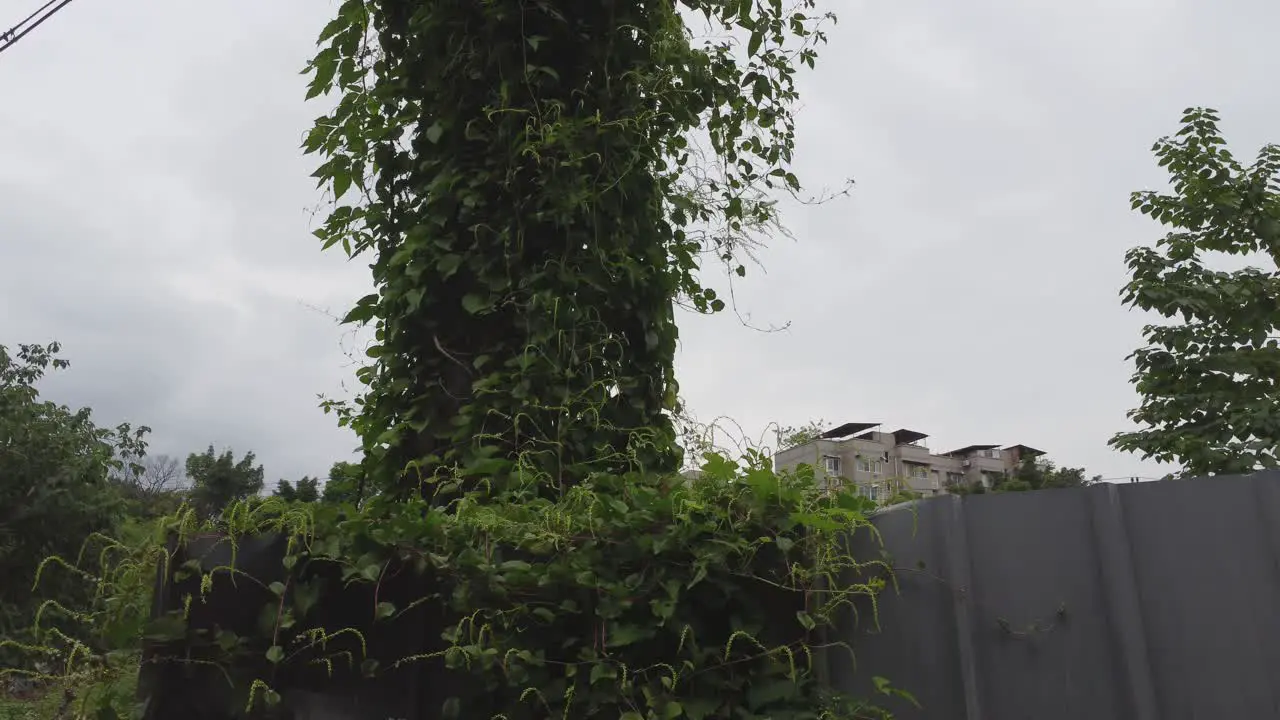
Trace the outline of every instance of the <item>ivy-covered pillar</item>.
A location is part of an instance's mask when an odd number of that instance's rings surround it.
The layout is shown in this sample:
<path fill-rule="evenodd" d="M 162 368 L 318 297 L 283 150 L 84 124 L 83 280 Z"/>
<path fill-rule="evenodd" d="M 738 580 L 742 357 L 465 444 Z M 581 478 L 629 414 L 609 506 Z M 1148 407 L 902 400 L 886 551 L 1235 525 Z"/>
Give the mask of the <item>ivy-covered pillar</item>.
<path fill-rule="evenodd" d="M 378 486 L 402 495 L 424 489 L 443 500 L 487 483 L 554 494 L 596 472 L 675 471 L 681 458 L 669 412 L 676 406 L 674 305 L 680 298 L 704 313 L 725 307 L 696 277 L 703 254 L 731 264 L 751 231 L 772 223 L 774 208 L 763 187 L 798 188 L 788 170 L 793 136 L 787 104 L 794 96 L 791 62 L 813 62 L 809 41 L 820 38 L 804 14 L 769 3 L 611 0 L 583 3 L 560 0 L 348 0 L 322 36 L 323 48 L 312 63 L 313 95 L 335 88 L 343 95 L 335 112 L 319 120 L 306 145 L 328 158 L 316 175 L 333 189 L 338 204 L 319 234 L 326 244 L 369 255 L 377 292 L 361 300 L 347 319 L 376 325 L 373 364 L 360 373 L 368 388 L 350 421 L 365 443 L 367 476 Z M 730 44 L 695 46 L 679 10 L 695 10 L 725 27 L 750 30 L 745 63 Z M 709 141 L 711 152 L 699 155 L 691 147 L 692 132 Z M 801 37 L 802 47 L 783 52 L 787 38 Z"/>

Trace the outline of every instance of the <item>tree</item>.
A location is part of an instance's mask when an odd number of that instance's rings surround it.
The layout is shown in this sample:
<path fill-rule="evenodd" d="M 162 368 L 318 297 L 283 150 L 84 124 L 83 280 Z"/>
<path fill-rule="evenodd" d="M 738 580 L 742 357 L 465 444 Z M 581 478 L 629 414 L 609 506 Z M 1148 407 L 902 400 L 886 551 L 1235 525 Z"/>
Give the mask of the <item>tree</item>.
<path fill-rule="evenodd" d="M 998 492 L 1008 492 L 1057 488 L 1082 487 L 1097 480 L 1086 480 L 1084 468 L 1059 467 L 1051 461 L 1043 458 L 1025 457 L 1011 473 L 997 478 L 992 489 Z"/>
<path fill-rule="evenodd" d="M 814 440 L 830 428 L 830 423 L 821 419 L 817 419 L 800 426 L 788 426 L 780 427 L 777 432 L 779 447 L 779 451 L 803 445 Z"/>
<path fill-rule="evenodd" d="M 321 500 L 327 503 L 346 503 L 358 505 L 363 498 L 363 486 L 361 465 L 343 461 L 334 463 L 329 472 L 327 481 L 324 485 Z"/>
<path fill-rule="evenodd" d="M 122 517 L 122 499 L 108 477 L 124 468 L 122 459 L 144 455 L 146 427 L 133 428 L 125 423 L 111 430 L 94 424 L 89 408 L 76 410 L 41 399 L 35 386 L 49 370 L 66 369 L 68 362 L 58 357 L 59 344 L 19 346 L 15 355 L 0 345 L 0 575 L 7 579 L 0 583 L 0 636 L 16 637 L 30 623 L 33 602 L 32 581 L 40 564 L 52 555 L 74 561 L 86 539 L 97 533 L 110 533 Z M 56 574 L 41 583 L 41 594 L 67 602 L 92 590 L 77 578 Z"/>
<path fill-rule="evenodd" d="M 1124 304 L 1161 315 L 1163 321 L 1143 327 L 1145 345 L 1130 356 L 1137 368 L 1132 378 L 1142 402 L 1128 415 L 1141 429 L 1114 435 L 1111 446 L 1162 462 L 1180 464 L 1186 475 L 1231 474 L 1276 467 L 1280 432 L 1280 349 L 1276 332 L 1280 319 L 1280 183 L 1280 146 L 1266 145 L 1251 166 L 1242 166 L 1225 147 L 1215 110 L 1188 109 L 1176 136 L 1159 139 L 1152 150 L 1171 176 L 1171 192 L 1134 192 L 1131 206 L 1169 229 L 1154 247 L 1134 247 L 1125 256 L 1132 278 L 1123 291 Z M 1266 264 L 1233 271 L 1213 270 L 1205 264 L 1210 253 L 1231 255 Z"/>
<path fill-rule="evenodd" d="M 284 479 L 278 481 L 274 495 L 290 502 L 298 502 L 307 503 L 314 502 L 320 499 L 319 480 L 305 475 L 295 485 Z"/>
<path fill-rule="evenodd" d="M 809 0 L 788 4 L 690 0 L 673 3 L 394 3 L 348 0 L 321 34 L 322 47 L 311 64 L 311 96 L 338 91 L 336 111 L 318 120 L 303 146 L 324 159 L 314 175 L 333 192 L 335 207 L 318 233 L 324 246 L 370 254 L 376 292 L 360 300 L 345 320 L 375 325 L 377 341 L 368 351 L 373 363 L 358 374 L 367 387 L 356 411 L 337 409 L 362 440 L 369 483 L 401 496 L 422 492 L 444 503 L 461 491 L 510 485 L 553 496 L 592 474 L 675 470 L 682 461 L 671 416 L 675 406 L 676 302 L 710 314 L 726 304 L 698 278 L 704 256 L 743 276 L 753 237 L 777 225 L 772 190 L 798 192 L 799 180 L 788 170 L 794 147 L 795 69 L 814 62 L 822 19 Z M 724 30 L 723 36 L 695 45 L 685 12 Z M 724 38 L 739 29 L 747 34 L 745 46 Z"/>
<path fill-rule="evenodd" d="M 144 456 L 125 459 L 120 468 L 112 472 L 111 479 L 120 490 L 127 502 L 129 515 L 142 519 L 153 519 L 174 513 L 185 499 L 188 482 L 182 466 L 177 458 L 162 454 Z"/>
<path fill-rule="evenodd" d="M 135 459 L 119 471 L 113 473 L 113 480 L 142 494 L 155 494 L 180 490 L 186 485 L 187 479 L 182 466 L 177 458 L 163 454 L 148 455 Z"/>
<path fill-rule="evenodd" d="M 264 485 L 264 472 L 261 465 L 254 466 L 255 455 L 248 451 L 239 462 L 235 461 L 233 452 L 229 449 L 218 455 L 211 444 L 203 454 L 190 454 L 186 461 L 186 473 L 191 478 L 193 503 L 204 516 L 215 516 L 233 502 L 251 497 L 260 492 Z"/>

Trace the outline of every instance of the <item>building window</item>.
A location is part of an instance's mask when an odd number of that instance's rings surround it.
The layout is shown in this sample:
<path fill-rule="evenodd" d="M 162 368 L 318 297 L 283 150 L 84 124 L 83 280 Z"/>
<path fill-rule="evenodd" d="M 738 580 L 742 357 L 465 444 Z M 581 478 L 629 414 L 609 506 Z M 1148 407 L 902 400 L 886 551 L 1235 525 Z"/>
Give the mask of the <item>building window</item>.
<path fill-rule="evenodd" d="M 836 456 L 824 456 L 823 460 L 825 473 L 829 476 L 839 476 L 841 473 L 841 467 L 840 458 Z"/>
<path fill-rule="evenodd" d="M 909 477 L 913 480 L 921 482 L 928 482 L 929 478 L 929 469 L 927 466 L 917 465 L 908 465 L 909 470 L 908 471 Z"/>
<path fill-rule="evenodd" d="M 870 485 L 868 486 L 863 486 L 865 497 L 874 502 L 879 502 L 879 485 Z"/>
<path fill-rule="evenodd" d="M 964 483 L 964 474 L 948 472 L 946 475 L 946 481 L 947 485 L 958 485 Z"/>
<path fill-rule="evenodd" d="M 993 459 L 1000 459 L 1000 449 L 986 449 L 981 452 L 983 457 Z"/>
<path fill-rule="evenodd" d="M 863 457 L 859 457 L 857 461 L 857 469 L 861 472 L 879 476 L 882 472 L 883 468 L 883 461 L 878 459 Z"/>

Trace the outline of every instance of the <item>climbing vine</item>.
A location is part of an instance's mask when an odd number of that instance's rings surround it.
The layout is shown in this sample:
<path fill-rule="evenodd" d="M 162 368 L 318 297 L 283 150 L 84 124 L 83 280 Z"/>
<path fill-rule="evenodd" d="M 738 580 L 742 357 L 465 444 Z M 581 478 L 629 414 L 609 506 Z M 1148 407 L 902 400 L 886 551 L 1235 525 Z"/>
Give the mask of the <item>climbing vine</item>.
<path fill-rule="evenodd" d="M 41 646 L 25 649 L 60 661 L 55 677 L 90 679 L 99 654 L 52 623 L 54 616 L 100 638 L 132 635 L 147 642 L 142 692 L 153 717 L 188 716 L 196 707 L 217 717 L 286 717 L 294 691 L 313 686 L 341 696 L 354 676 L 368 682 L 410 672 L 431 690 L 415 707 L 444 717 L 489 718 L 849 718 L 888 717 L 874 704 L 834 693 L 822 677 L 830 653 L 851 653 L 851 617 L 874 623 L 876 596 L 891 578 L 884 561 L 858 562 L 849 551 L 852 536 L 870 532 L 867 502 L 851 494 L 822 492 L 810 474 L 775 474 L 763 454 L 750 454 L 739 463 L 709 453 L 697 481 L 646 474 L 601 476 L 556 498 L 502 504 L 469 498 L 444 509 L 422 499 L 375 499 L 359 513 L 349 506 L 288 504 L 276 498 L 236 504 L 212 524 L 187 509 L 170 519 L 150 543 L 129 549 L 105 541 L 100 573 L 84 573 L 75 562 L 51 560 L 41 574 L 68 573 L 98 589 L 89 609 L 47 608 Z M 140 589 L 160 565 L 167 585 L 151 609 Z M 877 677 L 873 685 L 883 696 L 909 696 Z M 102 695 L 100 689 L 85 694 L 86 703 Z"/>
<path fill-rule="evenodd" d="M 708 254 L 741 275 L 754 232 L 777 224 L 771 189 L 798 191 L 800 182 L 788 168 L 794 147 L 795 68 L 814 65 L 823 19 L 806 0 L 787 10 L 781 3 L 723 0 L 668 2 L 380 2 L 347 0 L 321 35 L 321 49 L 311 63 L 310 94 L 337 93 L 336 109 L 317 121 L 304 146 L 324 159 L 315 174 L 336 204 L 317 234 L 325 246 L 370 256 L 376 292 L 360 300 L 345 320 L 375 326 L 372 363 L 359 373 L 367 391 L 342 417 L 363 439 L 369 483 L 402 496 L 420 491 L 443 502 L 480 483 L 557 494 L 595 472 L 666 471 L 681 460 L 670 415 L 676 403 L 674 303 L 682 301 L 700 312 L 719 312 L 725 302 L 699 280 L 699 267 Z M 696 41 L 685 20 L 694 16 L 746 40 Z"/>
<path fill-rule="evenodd" d="M 775 473 L 767 455 L 749 450 L 737 462 L 706 448 L 696 478 L 680 475 L 674 371 L 677 303 L 711 314 L 726 306 L 698 272 L 709 257 L 740 276 L 759 233 L 778 224 L 771 192 L 800 189 L 793 173 L 795 68 L 814 65 L 824 19 L 807 0 L 787 8 L 772 0 L 568 3 L 555 0 L 347 0 L 321 35 L 321 48 L 309 67 L 311 96 L 336 93 L 336 107 L 317 121 L 304 146 L 323 160 L 315 175 L 332 194 L 334 209 L 316 233 L 324 246 L 369 259 L 376 291 L 358 302 L 345 320 L 375 328 L 370 364 L 357 373 L 367 388 L 353 406 L 329 405 L 362 439 L 365 457 L 351 501 L 298 505 L 277 498 L 234 505 L 217 518 L 198 521 L 184 510 L 144 552 L 81 577 L 98 588 L 93 609 L 66 613 L 71 622 L 129 631 L 146 640 L 143 691 L 152 717 L 190 716 L 194 701 L 223 717 L 288 717 L 307 689 L 338 695 L 411 673 L 414 709 L 445 718 L 805 719 L 884 717 L 873 705 L 835 692 L 822 676 L 830 653 L 851 652 L 852 622 L 875 623 L 877 594 L 892 580 L 887 564 L 855 558 L 852 537 L 872 533 L 865 499 L 818 488 L 811 472 Z M 163 571 L 153 614 L 108 611 L 157 563 Z M 731 39 L 699 42 L 686 23 L 697 16 Z M 883 678 L 874 678 L 875 693 L 904 696 Z"/>

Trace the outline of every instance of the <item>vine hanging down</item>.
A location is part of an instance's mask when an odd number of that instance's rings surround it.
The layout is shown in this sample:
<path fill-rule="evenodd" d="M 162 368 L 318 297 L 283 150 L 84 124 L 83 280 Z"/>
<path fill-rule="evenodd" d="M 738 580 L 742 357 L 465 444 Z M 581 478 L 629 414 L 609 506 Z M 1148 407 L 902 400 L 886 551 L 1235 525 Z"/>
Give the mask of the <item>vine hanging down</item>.
<path fill-rule="evenodd" d="M 361 511 L 333 504 L 291 504 L 276 498 L 238 503 L 213 525 L 187 510 L 170 519 L 151 544 L 110 554 L 83 573 L 73 562 L 51 561 L 44 576 L 68 575 L 97 589 L 93 605 L 63 615 L 65 633 L 48 624 L 33 652 L 64 658 L 67 678 L 86 678 L 96 659 L 90 647 L 68 637 L 137 635 L 149 640 L 142 691 L 151 717 L 271 718 L 297 711 L 309 690 L 336 701 L 363 692 L 395 716 L 462 718 L 620 718 L 642 720 L 749 718 L 792 720 L 886 717 L 875 705 L 835 693 L 822 679 L 830 653 L 852 653 L 850 617 L 861 615 L 862 628 L 875 622 L 876 597 L 890 577 L 884 561 L 859 562 L 850 554 L 853 536 L 870 532 L 867 501 L 850 494 L 819 491 L 811 473 L 776 475 L 763 455 L 751 454 L 740 464 L 711 453 L 695 481 L 636 474 L 599 477 L 556 498 L 509 504 L 469 498 L 444 509 L 425 500 L 375 499 Z M 153 614 L 144 603 L 120 603 L 151 583 L 158 559 L 167 582 Z M 910 697 L 878 677 L 873 684 L 883 696 Z M 85 702 L 103 701 L 102 688 L 84 694 Z"/>

